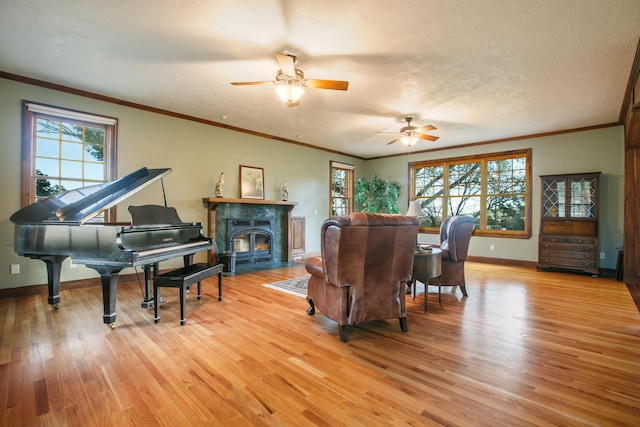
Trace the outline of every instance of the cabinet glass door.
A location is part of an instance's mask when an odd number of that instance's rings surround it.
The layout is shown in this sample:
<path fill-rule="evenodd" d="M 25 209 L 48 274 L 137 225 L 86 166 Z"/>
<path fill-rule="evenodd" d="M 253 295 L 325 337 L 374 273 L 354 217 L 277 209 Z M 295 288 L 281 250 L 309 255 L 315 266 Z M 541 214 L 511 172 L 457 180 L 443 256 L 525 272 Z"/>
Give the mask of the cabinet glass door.
<path fill-rule="evenodd" d="M 544 200 L 543 207 L 543 216 L 548 217 L 562 217 L 566 216 L 566 210 L 565 203 L 566 199 L 565 188 L 565 180 L 556 180 L 552 179 L 543 181 L 543 196 Z"/>
<path fill-rule="evenodd" d="M 571 189 L 570 198 L 571 209 L 570 216 L 576 218 L 591 218 L 595 217 L 596 191 L 595 179 L 571 179 L 570 182 Z"/>

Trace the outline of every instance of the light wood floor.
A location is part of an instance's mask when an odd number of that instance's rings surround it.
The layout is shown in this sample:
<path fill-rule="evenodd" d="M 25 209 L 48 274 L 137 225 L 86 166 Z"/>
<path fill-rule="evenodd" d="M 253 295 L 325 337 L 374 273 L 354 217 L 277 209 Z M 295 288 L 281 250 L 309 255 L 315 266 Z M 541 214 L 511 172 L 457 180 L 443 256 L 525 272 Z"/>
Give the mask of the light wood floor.
<path fill-rule="evenodd" d="M 307 316 L 305 299 L 265 288 L 260 284 L 306 275 L 302 265 L 224 278 L 223 301 L 218 302 L 214 279 L 204 282 L 202 302 L 189 295 L 186 326 L 179 326 L 177 289 L 164 289 L 160 323 L 154 325 L 152 311 L 140 309 L 140 290 L 135 280 L 121 281 L 118 293 L 116 330 L 109 330 L 102 322 L 102 299 L 99 285 L 62 291 L 59 311 L 48 307 L 46 295 L 0 299 L 0 425 L 120 426 L 125 425 L 324 426 L 433 425 L 465 426 L 576 425 L 640 425 L 640 315 L 625 285 L 612 279 L 562 273 L 538 272 L 529 268 L 467 263 L 468 299 L 445 287 L 442 306 L 437 306 L 437 288 L 430 288 L 428 314 L 423 314 L 423 294 L 407 301 L 409 333 L 402 333 L 397 320 L 381 321 L 350 328 L 347 344 L 339 341 L 336 325 L 321 314 Z"/>

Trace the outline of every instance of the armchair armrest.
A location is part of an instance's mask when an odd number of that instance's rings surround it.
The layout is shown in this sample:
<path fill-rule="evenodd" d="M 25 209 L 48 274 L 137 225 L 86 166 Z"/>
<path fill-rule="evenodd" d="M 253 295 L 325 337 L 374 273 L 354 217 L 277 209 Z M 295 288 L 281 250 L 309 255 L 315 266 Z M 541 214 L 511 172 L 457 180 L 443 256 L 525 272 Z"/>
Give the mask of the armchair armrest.
<path fill-rule="evenodd" d="M 324 279 L 323 264 L 321 258 L 315 257 L 317 258 L 310 258 L 306 261 L 305 266 L 306 271 L 313 276 L 316 276 Z"/>

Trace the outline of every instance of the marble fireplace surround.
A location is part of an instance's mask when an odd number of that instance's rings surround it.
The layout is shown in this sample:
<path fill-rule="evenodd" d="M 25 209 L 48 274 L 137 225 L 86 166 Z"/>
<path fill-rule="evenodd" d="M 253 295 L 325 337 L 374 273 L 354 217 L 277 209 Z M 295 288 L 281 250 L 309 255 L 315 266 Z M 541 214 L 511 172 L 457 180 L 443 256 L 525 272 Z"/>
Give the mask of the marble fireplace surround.
<path fill-rule="evenodd" d="M 287 262 L 292 259 L 292 251 L 291 212 L 298 202 L 284 201 L 275 201 L 256 199 L 203 198 L 203 202 L 208 211 L 206 236 L 215 238 L 217 251 L 227 251 L 227 218 L 275 218 L 273 229 L 276 241 L 274 247 L 274 263 Z M 216 258 L 215 247 L 209 253 L 209 262 L 215 262 Z"/>

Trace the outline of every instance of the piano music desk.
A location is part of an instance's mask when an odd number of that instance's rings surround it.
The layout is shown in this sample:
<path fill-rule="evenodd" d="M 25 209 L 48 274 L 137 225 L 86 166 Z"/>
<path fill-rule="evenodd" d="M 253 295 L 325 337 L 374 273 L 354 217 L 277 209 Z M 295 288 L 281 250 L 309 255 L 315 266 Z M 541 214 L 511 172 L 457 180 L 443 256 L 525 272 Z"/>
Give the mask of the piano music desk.
<path fill-rule="evenodd" d="M 180 288 L 180 324 L 185 325 L 185 305 L 187 289 L 192 284 L 197 282 L 197 299 L 201 300 L 201 281 L 216 274 L 218 275 L 218 301 L 222 301 L 222 282 L 223 264 L 201 263 L 190 265 L 158 275 L 154 276 L 153 280 L 154 296 L 154 322 L 158 323 L 160 319 L 159 314 L 159 308 L 160 300 L 158 287 L 173 287 Z"/>

